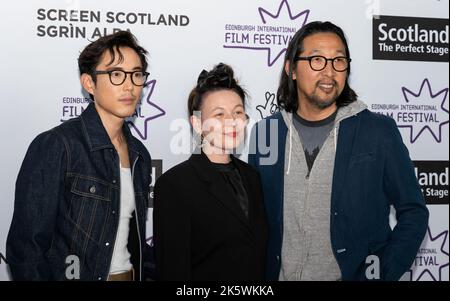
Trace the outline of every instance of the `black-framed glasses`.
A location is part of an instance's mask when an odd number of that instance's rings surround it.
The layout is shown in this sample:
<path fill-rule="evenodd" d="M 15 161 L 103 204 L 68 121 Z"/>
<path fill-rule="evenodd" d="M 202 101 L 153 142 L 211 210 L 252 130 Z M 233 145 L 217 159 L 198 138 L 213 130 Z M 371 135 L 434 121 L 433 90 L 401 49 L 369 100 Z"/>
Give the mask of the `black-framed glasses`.
<path fill-rule="evenodd" d="M 295 62 L 301 60 L 305 60 L 309 61 L 309 64 L 312 70 L 316 71 L 320 71 L 326 68 L 328 61 L 332 62 L 333 69 L 338 72 L 343 72 L 347 70 L 351 61 L 351 59 L 347 57 L 343 56 L 341 56 L 333 58 L 327 58 L 323 56 L 316 56 L 302 57 L 298 56 L 296 57 L 295 58 Z"/>
<path fill-rule="evenodd" d="M 148 72 L 138 71 L 126 71 L 120 70 L 100 71 L 97 70 L 93 73 L 97 75 L 100 74 L 108 74 L 111 84 L 118 86 L 118 85 L 122 85 L 125 81 L 128 74 L 130 74 L 131 79 L 132 83 L 136 86 L 143 86 L 145 83 L 149 74 Z"/>

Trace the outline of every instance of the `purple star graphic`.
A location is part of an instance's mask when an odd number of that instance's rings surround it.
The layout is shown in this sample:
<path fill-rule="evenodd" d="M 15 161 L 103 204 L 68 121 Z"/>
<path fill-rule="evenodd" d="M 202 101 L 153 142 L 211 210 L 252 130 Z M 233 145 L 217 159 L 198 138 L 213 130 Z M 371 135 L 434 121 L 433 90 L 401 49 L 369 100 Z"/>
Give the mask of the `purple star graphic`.
<path fill-rule="evenodd" d="M 152 114 L 149 116 L 144 117 L 144 124 L 143 129 L 139 129 L 135 124 L 135 123 L 131 121 L 127 121 L 127 123 L 131 129 L 133 129 L 139 136 L 142 140 L 146 140 L 148 136 L 148 122 L 157 118 L 165 115 L 166 113 L 165 111 L 150 100 L 156 85 L 156 80 L 152 80 L 148 82 L 147 82 L 144 87 L 148 89 L 147 95 L 145 96 L 146 100 L 146 102 L 151 108 L 155 108 L 157 109 L 157 113 L 156 114 Z M 146 104 L 142 103 L 141 108 Z"/>
<path fill-rule="evenodd" d="M 429 241 L 434 241 L 438 240 L 443 235 L 441 247 L 440 251 L 444 254 L 448 256 L 449 256 L 449 253 L 445 251 L 444 247 L 448 236 L 448 230 L 444 231 L 437 235 L 437 236 L 433 237 L 431 233 L 430 227 L 428 227 L 427 232 L 429 239 Z M 416 279 L 418 281 L 420 280 L 425 273 L 429 274 L 434 281 L 442 281 L 442 269 L 449 266 L 449 265 L 448 261 L 446 264 L 440 266 L 439 269 L 439 274 L 438 279 L 435 277 L 429 269 L 424 269 Z M 411 276 L 410 280 L 413 281 L 412 276 L 413 274 L 411 269 Z"/>
<path fill-rule="evenodd" d="M 405 87 L 402 87 L 402 91 L 405 99 L 408 104 L 410 101 L 409 97 L 413 97 L 416 98 L 420 97 L 426 84 L 431 99 L 434 99 L 441 95 L 442 99 L 443 99 L 440 107 L 444 112 L 449 113 L 449 112 L 444 105 L 447 98 L 448 92 L 448 88 L 443 89 L 435 94 L 433 94 L 429 80 L 427 78 L 423 81 L 418 93 L 415 93 Z M 436 141 L 440 143 L 442 139 L 442 126 L 449 123 L 449 119 L 445 121 L 440 123 L 439 128 L 439 134 L 436 136 L 432 129 L 427 125 L 422 128 L 414 137 L 414 129 L 413 125 L 398 125 L 399 128 L 410 128 L 410 143 L 414 143 L 425 130 L 428 129 Z"/>
<path fill-rule="evenodd" d="M 308 9 L 301 12 L 295 15 L 293 15 L 289 4 L 287 0 L 282 0 L 276 14 L 273 14 L 261 7 L 258 8 L 259 13 L 263 24 L 267 23 L 266 17 L 274 20 L 280 17 L 283 6 L 287 6 L 286 7 L 290 20 L 293 21 L 304 15 L 305 16 L 302 24 L 300 28 L 306 24 L 310 11 Z M 272 55 L 272 47 L 262 47 L 253 46 L 255 47 L 245 46 L 235 46 L 223 45 L 224 48 L 247 49 L 252 50 L 259 50 L 268 51 L 267 62 L 269 67 L 273 66 L 278 59 L 286 52 L 287 48 L 285 47 L 280 50 L 276 55 Z"/>
<path fill-rule="evenodd" d="M 269 16 L 273 19 L 277 19 L 280 15 L 283 5 L 285 4 L 287 8 L 289 16 L 292 21 L 296 19 L 302 15 L 305 14 L 309 15 L 309 10 L 306 10 L 294 16 L 293 17 L 291 9 L 287 0 L 282 0 L 278 9 L 278 11 L 276 15 L 272 14 L 268 11 L 261 7 L 258 8 L 261 18 L 264 24 L 266 24 L 267 23 L 265 18 L 264 17 L 265 14 Z M 307 17 L 306 17 L 304 22 L 302 26 L 305 24 Z"/>

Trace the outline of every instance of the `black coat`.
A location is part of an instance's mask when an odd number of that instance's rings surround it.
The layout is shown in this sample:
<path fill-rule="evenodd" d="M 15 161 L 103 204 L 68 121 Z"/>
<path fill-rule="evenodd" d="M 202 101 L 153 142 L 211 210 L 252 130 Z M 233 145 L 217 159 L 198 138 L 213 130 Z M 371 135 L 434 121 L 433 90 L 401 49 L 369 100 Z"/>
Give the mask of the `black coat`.
<path fill-rule="evenodd" d="M 153 218 L 154 224 L 154 240 L 156 256 L 156 274 L 158 280 L 260 280 L 264 279 L 267 235 L 268 231 L 259 174 L 246 163 L 232 156 L 232 160 L 239 171 L 249 199 L 249 218 L 245 215 L 223 177 L 204 154 L 194 154 L 186 161 L 174 167 L 159 177 L 155 185 Z"/>

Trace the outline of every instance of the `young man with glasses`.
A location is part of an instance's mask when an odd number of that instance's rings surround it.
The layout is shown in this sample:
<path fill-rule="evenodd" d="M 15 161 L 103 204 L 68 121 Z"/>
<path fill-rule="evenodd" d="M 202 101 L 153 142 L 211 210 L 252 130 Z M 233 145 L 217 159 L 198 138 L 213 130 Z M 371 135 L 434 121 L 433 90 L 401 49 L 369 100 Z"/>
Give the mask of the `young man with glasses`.
<path fill-rule="evenodd" d="M 280 111 L 258 123 L 253 129 L 250 149 L 249 162 L 260 172 L 270 228 L 266 277 L 272 280 L 398 280 L 410 267 L 427 230 L 428 212 L 409 155 L 394 121 L 386 117 L 371 113 L 349 86 L 350 65 L 351 59 L 346 39 L 342 29 L 329 22 L 314 22 L 306 25 L 295 34 L 287 50 L 277 96 Z M 390 204 L 396 209 L 397 224 L 392 231 L 389 225 Z"/>
<path fill-rule="evenodd" d="M 146 50 L 137 44 L 135 37 L 126 30 L 100 38 L 90 44 L 82 51 L 78 60 L 82 86 L 90 94 L 92 101 L 81 115 L 39 135 L 31 144 L 21 167 L 16 184 L 14 215 L 7 241 L 7 258 L 13 280 L 143 280 L 143 261 L 149 261 L 145 236 L 151 165 L 151 158 L 145 146 L 131 134 L 125 119 L 133 114 L 140 101 L 141 93 L 147 77 Z"/>

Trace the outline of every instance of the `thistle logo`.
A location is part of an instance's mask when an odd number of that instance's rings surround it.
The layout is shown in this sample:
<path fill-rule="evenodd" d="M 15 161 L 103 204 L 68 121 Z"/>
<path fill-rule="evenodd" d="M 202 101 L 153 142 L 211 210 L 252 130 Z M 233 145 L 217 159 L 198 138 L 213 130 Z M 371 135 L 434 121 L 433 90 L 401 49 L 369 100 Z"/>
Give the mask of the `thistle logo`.
<path fill-rule="evenodd" d="M 229 48 L 264 51 L 267 52 L 267 66 L 272 67 L 278 59 L 284 54 L 290 41 L 295 33 L 306 24 L 310 11 L 306 9 L 294 15 L 287 0 L 282 0 L 276 13 L 272 13 L 264 8 L 259 7 L 258 10 L 262 23 L 255 25 L 254 24 L 246 25 L 226 24 L 225 27 L 224 43 L 223 48 Z"/>
<path fill-rule="evenodd" d="M 155 104 L 151 100 L 156 84 L 156 80 L 151 80 L 145 84 L 142 98 L 140 103 L 136 109 L 135 113 L 131 117 L 127 119 L 127 123 L 132 130 L 139 136 L 141 140 L 147 140 L 148 136 L 148 123 L 152 120 L 163 116 L 167 113 L 163 109 Z"/>
<path fill-rule="evenodd" d="M 433 92 L 431 84 L 429 80 L 425 78 L 417 92 L 406 87 L 402 87 L 403 96 L 406 104 L 396 105 L 398 104 L 373 104 L 371 109 L 377 112 L 390 117 L 396 121 L 398 127 L 409 129 L 409 137 L 410 143 L 414 143 L 427 132 L 440 144 L 442 141 L 442 127 L 449 123 L 448 97 L 448 88 L 444 88 L 437 92 Z"/>
<path fill-rule="evenodd" d="M 434 236 L 433 235 L 430 228 L 428 227 L 426 238 L 421 246 L 411 269 L 409 272 L 411 281 L 418 281 L 422 280 L 429 281 L 448 281 L 449 279 L 448 269 L 449 265 L 449 253 L 445 249 L 446 241 L 448 237 L 448 230 L 442 232 Z"/>

